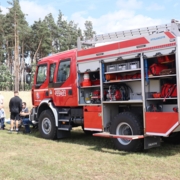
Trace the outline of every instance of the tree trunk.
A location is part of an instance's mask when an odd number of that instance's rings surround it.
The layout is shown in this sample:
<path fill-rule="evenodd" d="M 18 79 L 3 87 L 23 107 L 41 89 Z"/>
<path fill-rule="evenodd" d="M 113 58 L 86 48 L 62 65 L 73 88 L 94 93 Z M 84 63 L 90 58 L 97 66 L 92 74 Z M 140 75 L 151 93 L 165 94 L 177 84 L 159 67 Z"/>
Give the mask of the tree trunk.
<path fill-rule="evenodd" d="M 35 59 L 38 52 L 40 48 L 42 41 L 43 38 L 41 38 L 37 49 L 34 55 L 33 59 L 33 63 L 37 62 L 36 61 L 36 59 Z"/>
<path fill-rule="evenodd" d="M 22 50 L 21 54 L 22 54 L 21 62 L 20 67 L 21 65 L 20 72 L 21 82 L 21 86 L 22 90 L 25 90 L 25 85 L 24 81 L 25 77 L 24 79 L 25 74 L 23 73 L 25 73 L 24 69 L 25 65 L 24 56 L 24 44 L 22 41 Z"/>
<path fill-rule="evenodd" d="M 18 50 L 19 45 L 19 41 L 17 29 L 17 21 L 16 12 L 15 15 L 14 20 L 15 24 L 14 28 L 15 42 L 15 51 L 14 56 L 15 54 L 14 59 L 15 60 L 14 67 L 14 87 L 15 85 L 14 89 L 15 91 L 19 91 L 19 48 Z"/>

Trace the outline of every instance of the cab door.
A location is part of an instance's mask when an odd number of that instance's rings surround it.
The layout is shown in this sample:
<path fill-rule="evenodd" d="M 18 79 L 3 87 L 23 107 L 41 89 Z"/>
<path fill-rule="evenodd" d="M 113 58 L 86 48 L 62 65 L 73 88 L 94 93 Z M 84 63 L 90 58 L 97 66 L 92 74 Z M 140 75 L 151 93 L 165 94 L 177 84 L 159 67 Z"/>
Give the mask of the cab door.
<path fill-rule="evenodd" d="M 33 98 L 34 104 L 35 106 L 40 104 L 40 103 L 43 99 L 47 98 L 48 90 L 48 83 L 47 72 L 48 64 L 46 63 L 44 64 L 42 64 L 38 65 L 36 72 L 37 76 L 35 78 L 35 82 L 33 90 L 35 92 L 31 93 L 33 94 Z"/>
<path fill-rule="evenodd" d="M 49 88 L 49 96 L 50 94 L 52 98 L 55 105 L 56 106 L 77 106 L 77 95 L 76 76 L 76 70 L 75 61 L 73 64 L 72 58 L 64 58 L 66 59 L 61 59 L 56 65 L 55 75 L 53 79 L 53 85 L 50 85 L 51 88 Z"/>

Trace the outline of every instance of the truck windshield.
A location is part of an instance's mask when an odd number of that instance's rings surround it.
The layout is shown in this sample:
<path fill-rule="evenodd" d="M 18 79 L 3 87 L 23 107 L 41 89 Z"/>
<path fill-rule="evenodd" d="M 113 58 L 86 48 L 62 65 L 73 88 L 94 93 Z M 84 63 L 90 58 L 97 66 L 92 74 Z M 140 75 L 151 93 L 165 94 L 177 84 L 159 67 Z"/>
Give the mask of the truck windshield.
<path fill-rule="evenodd" d="M 40 65 L 38 68 L 37 79 L 36 80 L 36 84 L 41 84 L 46 80 L 47 74 L 47 65 Z"/>

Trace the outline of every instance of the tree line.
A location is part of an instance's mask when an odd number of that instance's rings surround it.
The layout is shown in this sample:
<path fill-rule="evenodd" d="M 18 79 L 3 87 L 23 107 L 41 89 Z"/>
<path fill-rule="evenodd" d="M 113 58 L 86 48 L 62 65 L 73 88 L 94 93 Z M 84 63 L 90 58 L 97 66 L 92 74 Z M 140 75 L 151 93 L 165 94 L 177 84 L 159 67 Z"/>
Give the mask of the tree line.
<path fill-rule="evenodd" d="M 91 21 L 86 21 L 84 24 L 86 29 L 82 31 L 74 21 L 68 21 L 64 19 L 64 16 L 60 10 L 59 11 L 58 18 L 56 22 L 53 16 L 50 12 L 44 19 L 40 19 L 36 21 L 30 26 L 26 20 L 26 15 L 22 11 L 18 0 L 12 0 L 11 2 L 7 1 L 10 6 L 9 11 L 5 16 L 0 8 L 0 90 L 23 90 L 31 87 L 27 84 L 25 84 L 25 77 L 26 73 L 31 72 L 35 67 L 38 60 L 43 57 L 59 52 L 75 48 L 77 47 L 77 38 L 79 37 L 87 39 L 92 38 L 93 34 L 96 34 L 93 30 L 93 26 Z M 30 64 L 25 63 L 27 58 L 30 59 Z"/>

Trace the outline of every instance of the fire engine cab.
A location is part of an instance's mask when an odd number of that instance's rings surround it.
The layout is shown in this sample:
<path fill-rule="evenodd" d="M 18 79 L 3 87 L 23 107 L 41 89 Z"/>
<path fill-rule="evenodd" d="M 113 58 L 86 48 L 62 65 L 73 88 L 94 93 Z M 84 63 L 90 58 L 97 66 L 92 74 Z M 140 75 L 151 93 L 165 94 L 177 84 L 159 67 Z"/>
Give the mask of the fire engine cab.
<path fill-rule="evenodd" d="M 96 136 L 112 138 L 116 148 L 119 150 L 130 151 L 141 151 L 139 150 L 160 146 L 161 140 L 172 142 L 180 142 L 180 116 L 178 111 L 180 104 L 180 38 L 180 21 L 172 20 L 170 24 L 159 25 L 151 27 L 142 28 L 99 35 L 95 35 L 92 40 L 82 41 L 78 38 L 77 45 L 77 49 L 74 49 L 59 53 L 40 59 L 38 63 L 34 78 L 34 83 L 32 89 L 32 102 L 34 107 L 30 119 L 39 124 L 38 125 L 40 133 L 43 138 L 48 139 L 64 138 L 69 136 L 73 127 L 81 126 L 85 132 Z M 96 46 L 98 43 L 110 43 L 105 45 Z"/>

